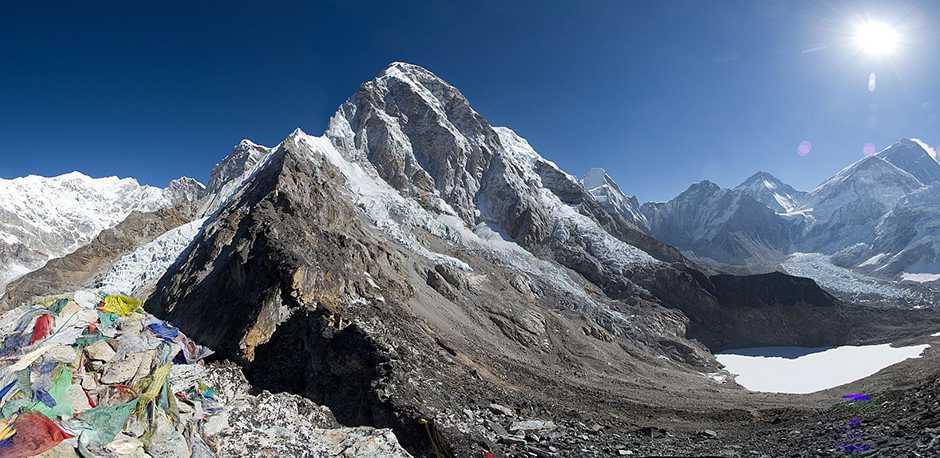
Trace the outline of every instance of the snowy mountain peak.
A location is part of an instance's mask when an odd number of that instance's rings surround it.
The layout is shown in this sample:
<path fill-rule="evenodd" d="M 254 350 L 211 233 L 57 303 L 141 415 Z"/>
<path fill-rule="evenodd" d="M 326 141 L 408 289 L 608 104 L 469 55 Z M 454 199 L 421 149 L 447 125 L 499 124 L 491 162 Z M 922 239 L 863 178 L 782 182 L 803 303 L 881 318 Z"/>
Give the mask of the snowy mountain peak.
<path fill-rule="evenodd" d="M 788 213 L 798 208 L 802 199 L 805 197 L 806 193 L 795 189 L 787 184 L 784 183 L 773 175 L 767 172 L 759 171 L 733 189 L 743 192 L 775 211 L 779 213 Z"/>
<path fill-rule="evenodd" d="M 923 141 L 915 139 L 902 139 L 891 146 L 879 152 L 876 156 L 911 174 L 926 185 L 940 183 L 940 164 L 936 159 L 936 155 L 932 148 Z"/>
<path fill-rule="evenodd" d="M 206 195 L 206 186 L 197 180 L 190 177 L 182 177 L 169 182 L 163 193 L 169 201 L 175 206 L 186 206 L 195 204 Z"/>
<path fill-rule="evenodd" d="M 924 141 L 920 139 L 916 138 L 909 138 L 910 141 L 915 143 L 923 149 L 930 157 L 936 161 L 938 160 L 937 154 L 935 148 L 934 148 Z"/>
<path fill-rule="evenodd" d="M 768 172 L 762 171 L 758 171 L 736 187 L 737 189 L 762 187 L 768 189 L 773 190 L 785 185 L 777 178 Z"/>
<path fill-rule="evenodd" d="M 592 168 L 579 180 L 584 189 L 589 193 L 604 207 L 622 216 L 628 221 L 644 231 L 648 230 L 649 226 L 647 219 L 641 210 L 640 204 L 636 197 L 624 194 L 618 184 L 608 175 L 606 170 L 602 168 Z"/>
<path fill-rule="evenodd" d="M 247 148 L 265 148 L 264 146 L 256 143 L 250 140 L 251 139 L 244 138 L 239 142 L 238 146 L 244 147 Z"/>
<path fill-rule="evenodd" d="M 583 186 L 587 189 L 591 189 L 606 185 L 610 185 L 615 183 L 607 173 L 606 169 L 600 168 L 590 168 L 587 172 L 580 180 Z"/>
<path fill-rule="evenodd" d="M 240 142 L 227 157 L 217 164 L 210 173 L 209 182 L 207 186 L 207 193 L 212 194 L 218 193 L 228 182 L 242 175 L 253 167 L 269 154 L 271 150 L 267 147 L 259 145 L 246 139 Z"/>
<path fill-rule="evenodd" d="M 396 62 L 377 77 L 362 84 L 355 94 L 342 105 L 331 119 L 326 135 L 345 158 L 359 163 L 368 170 L 373 170 L 390 185 L 404 194 L 419 197 L 424 203 L 442 199 L 456 211 L 466 223 L 471 223 L 475 220 L 474 196 L 482 185 L 483 173 L 496 153 L 503 149 L 498 135 L 485 119 L 472 109 L 466 98 L 455 88 L 424 68 L 414 65 Z"/>
<path fill-rule="evenodd" d="M 862 159 L 840 171 L 817 187 L 802 200 L 800 212 L 811 212 L 815 222 L 809 233 L 803 236 L 804 250 L 830 252 L 871 239 L 877 221 L 906 195 L 925 186 L 918 178 L 879 155 L 874 155 Z"/>
<path fill-rule="evenodd" d="M 693 193 L 713 193 L 721 191 L 722 189 L 719 185 L 711 181 L 706 179 L 688 186 L 690 187 L 682 194 Z"/>

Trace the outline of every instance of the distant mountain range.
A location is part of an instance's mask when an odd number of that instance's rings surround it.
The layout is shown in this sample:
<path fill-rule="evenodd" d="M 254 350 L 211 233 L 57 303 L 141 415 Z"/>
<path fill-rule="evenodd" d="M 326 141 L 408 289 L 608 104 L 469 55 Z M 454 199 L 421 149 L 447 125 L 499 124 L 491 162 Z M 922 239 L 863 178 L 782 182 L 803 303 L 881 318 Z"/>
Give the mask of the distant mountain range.
<path fill-rule="evenodd" d="M 809 276 L 843 293 L 853 294 L 859 282 L 905 281 L 922 283 L 940 280 L 940 210 L 935 185 L 940 182 L 940 166 L 932 149 L 917 139 L 903 139 L 877 154 L 861 159 L 838 172 L 810 192 L 799 191 L 766 172 L 759 172 L 732 189 L 724 189 L 707 181 L 695 184 L 669 202 L 645 204 L 640 208 L 647 221 L 650 234 L 701 261 L 720 269 L 755 272 L 782 270 Z M 818 268 L 794 267 L 792 263 L 806 259 L 806 253 L 818 253 L 813 259 Z M 833 273 L 851 278 L 852 282 L 832 281 Z M 892 290 L 885 293 L 890 297 L 897 294 Z"/>

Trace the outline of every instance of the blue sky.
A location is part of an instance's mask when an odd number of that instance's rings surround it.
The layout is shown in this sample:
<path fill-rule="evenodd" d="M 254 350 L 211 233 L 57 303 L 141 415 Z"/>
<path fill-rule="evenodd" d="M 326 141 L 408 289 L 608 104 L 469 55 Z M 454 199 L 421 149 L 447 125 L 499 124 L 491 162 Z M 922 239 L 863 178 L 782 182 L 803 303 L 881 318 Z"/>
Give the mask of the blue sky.
<path fill-rule="evenodd" d="M 757 170 L 766 170 L 799 188 L 810 189 L 838 169 L 861 157 L 865 142 L 882 147 L 909 135 L 940 144 L 940 86 L 936 83 L 940 62 L 935 23 L 940 25 L 940 8 L 930 2 L 663 1 L 509 2 L 483 0 L 471 2 L 158 2 L 145 7 L 132 2 L 75 2 L 73 6 L 5 4 L 0 45 L 0 176 L 53 175 L 77 169 L 94 176 L 134 176 L 146 183 L 161 185 L 180 174 L 202 178 L 242 137 L 274 145 L 296 127 L 319 134 L 338 105 L 393 60 L 423 65 L 457 86 L 492 124 L 511 126 L 545 156 L 576 175 L 595 165 L 607 168 L 624 189 L 644 200 L 665 200 L 706 177 L 726 187 L 736 184 Z M 853 22 L 864 16 L 895 24 L 905 41 L 896 55 L 878 59 L 862 55 L 849 43 Z M 806 139 L 814 145 L 808 156 L 797 156 L 797 145 Z M 877 74 L 877 90 L 868 92 L 868 76 Z"/>

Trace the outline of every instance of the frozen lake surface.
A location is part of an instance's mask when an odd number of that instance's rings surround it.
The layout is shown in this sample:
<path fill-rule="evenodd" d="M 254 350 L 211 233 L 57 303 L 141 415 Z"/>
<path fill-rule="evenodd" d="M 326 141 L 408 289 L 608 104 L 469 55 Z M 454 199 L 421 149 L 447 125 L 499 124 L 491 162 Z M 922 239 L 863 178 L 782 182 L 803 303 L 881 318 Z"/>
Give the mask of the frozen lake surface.
<path fill-rule="evenodd" d="M 834 387 L 860 379 L 873 374 L 884 368 L 910 358 L 919 357 L 929 344 L 895 348 L 886 343 L 881 345 L 826 347 L 765 347 L 730 350 L 716 356 L 729 372 L 737 375 L 735 382 L 752 391 L 788 393 L 809 393 Z"/>

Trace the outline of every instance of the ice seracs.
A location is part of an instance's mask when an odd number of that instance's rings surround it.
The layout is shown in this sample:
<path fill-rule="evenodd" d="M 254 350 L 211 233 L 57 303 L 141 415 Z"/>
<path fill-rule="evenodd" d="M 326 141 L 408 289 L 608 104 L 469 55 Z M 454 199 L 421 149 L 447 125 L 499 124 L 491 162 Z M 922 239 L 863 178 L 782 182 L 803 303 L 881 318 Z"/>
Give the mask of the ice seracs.
<path fill-rule="evenodd" d="M 139 247 L 132 252 L 120 258 L 95 284 L 96 288 L 109 293 L 118 293 L 136 295 L 146 288 L 154 285 L 197 235 L 199 230 L 208 218 L 201 218 L 169 231 L 150 242 Z"/>

